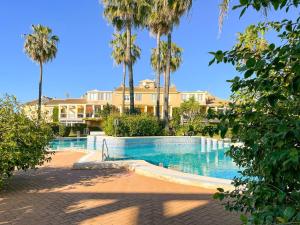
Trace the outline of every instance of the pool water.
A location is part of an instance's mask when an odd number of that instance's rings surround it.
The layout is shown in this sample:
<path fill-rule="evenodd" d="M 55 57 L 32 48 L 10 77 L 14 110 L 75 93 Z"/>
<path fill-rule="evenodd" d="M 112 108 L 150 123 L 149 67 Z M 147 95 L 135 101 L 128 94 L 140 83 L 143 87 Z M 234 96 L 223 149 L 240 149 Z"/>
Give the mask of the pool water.
<path fill-rule="evenodd" d="M 162 143 L 158 144 L 138 144 L 121 146 L 109 147 L 109 152 L 110 160 L 123 160 L 127 159 L 134 160 L 144 160 L 152 164 L 188 173 L 226 179 L 231 179 L 235 176 L 238 176 L 238 168 L 232 160 L 231 158 L 226 156 L 225 153 L 229 148 L 225 148 L 212 150 L 200 144 L 194 143 Z M 87 139 L 64 139 L 51 142 L 50 147 L 54 150 L 69 148 L 97 150 L 101 150 L 100 145 L 87 143 Z"/>
<path fill-rule="evenodd" d="M 87 139 L 85 138 L 59 138 L 61 139 L 56 139 L 51 142 L 50 143 L 50 147 L 52 150 L 56 150 L 73 149 L 87 149 Z"/>

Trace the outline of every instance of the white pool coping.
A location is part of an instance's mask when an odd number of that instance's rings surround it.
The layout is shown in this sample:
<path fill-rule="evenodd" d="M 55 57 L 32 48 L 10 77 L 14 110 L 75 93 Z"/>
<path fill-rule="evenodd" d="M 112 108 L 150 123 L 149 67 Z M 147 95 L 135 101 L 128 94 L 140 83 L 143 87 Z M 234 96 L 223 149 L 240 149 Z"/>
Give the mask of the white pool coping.
<path fill-rule="evenodd" d="M 99 152 L 90 152 L 84 156 L 77 162 L 73 164 L 73 169 L 93 169 L 116 168 L 125 168 L 136 173 L 137 174 L 166 181 L 187 185 L 194 186 L 211 189 L 222 188 L 226 190 L 233 190 L 232 181 L 227 179 L 214 178 L 212 177 L 190 174 L 174 170 L 165 168 L 151 164 L 143 160 L 132 160 L 110 161 L 102 161 L 101 157 L 101 153 Z"/>

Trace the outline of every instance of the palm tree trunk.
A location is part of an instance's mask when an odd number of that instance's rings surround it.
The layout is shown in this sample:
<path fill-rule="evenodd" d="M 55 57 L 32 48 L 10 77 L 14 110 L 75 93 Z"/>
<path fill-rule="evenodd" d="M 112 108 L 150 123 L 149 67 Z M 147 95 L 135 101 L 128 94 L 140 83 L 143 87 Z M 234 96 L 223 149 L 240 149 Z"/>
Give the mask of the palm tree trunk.
<path fill-rule="evenodd" d="M 169 129 L 169 96 L 170 78 L 170 74 L 171 48 L 172 37 L 171 30 L 168 34 L 168 45 L 167 62 L 166 69 L 165 82 L 164 99 L 164 119 L 165 125 L 167 132 Z"/>
<path fill-rule="evenodd" d="M 126 83 L 126 64 L 124 61 L 123 66 L 123 82 L 122 86 L 123 86 L 122 106 L 122 111 L 124 115 L 125 112 L 125 98 L 126 86 L 125 81 Z"/>
<path fill-rule="evenodd" d="M 42 99 L 42 89 L 43 73 L 43 66 L 42 62 L 38 63 L 40 64 L 40 73 L 39 88 L 38 104 L 38 120 L 42 119 L 41 118 L 41 107 L 42 101 L 41 103 Z"/>
<path fill-rule="evenodd" d="M 160 38 L 161 36 L 160 31 L 158 31 L 157 36 L 157 58 L 156 79 L 156 113 L 157 119 L 160 119 Z"/>
<path fill-rule="evenodd" d="M 130 114 L 134 114 L 135 111 L 134 106 L 134 88 L 133 73 L 131 51 L 131 25 L 129 24 L 128 23 L 126 29 L 127 35 L 127 39 L 126 54 L 126 58 L 128 69 L 129 84 L 130 100 Z"/>

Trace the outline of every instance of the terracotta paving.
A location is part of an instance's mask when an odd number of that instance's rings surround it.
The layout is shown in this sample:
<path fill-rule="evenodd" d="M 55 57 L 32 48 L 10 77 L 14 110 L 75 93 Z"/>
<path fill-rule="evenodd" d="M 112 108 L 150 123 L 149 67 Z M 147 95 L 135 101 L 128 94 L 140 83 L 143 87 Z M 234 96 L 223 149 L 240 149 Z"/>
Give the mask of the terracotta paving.
<path fill-rule="evenodd" d="M 231 225 L 240 224 L 239 217 L 235 214 L 230 214 L 223 209 L 219 202 L 212 200 L 211 194 L 215 191 L 176 184 L 141 176 L 121 169 L 95 170 L 72 170 L 71 165 L 84 154 L 80 153 L 70 152 L 62 152 L 55 155 L 50 163 L 35 171 L 17 173 L 12 179 L 8 187 L 0 193 L 0 224 L 20 224 L 29 225 L 33 224 L 44 225 L 78 224 L 115 225 L 212 225 Z"/>

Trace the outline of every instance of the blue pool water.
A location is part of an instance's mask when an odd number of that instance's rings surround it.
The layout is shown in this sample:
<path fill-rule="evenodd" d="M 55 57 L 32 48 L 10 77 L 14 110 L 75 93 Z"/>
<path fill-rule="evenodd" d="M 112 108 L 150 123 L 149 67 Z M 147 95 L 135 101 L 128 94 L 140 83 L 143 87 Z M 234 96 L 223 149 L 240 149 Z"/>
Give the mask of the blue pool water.
<path fill-rule="evenodd" d="M 129 159 L 144 160 L 150 163 L 172 169 L 188 173 L 219 178 L 231 179 L 235 176 L 238 176 L 238 168 L 232 160 L 224 154 L 228 149 L 224 148 L 212 150 L 198 143 L 190 143 L 188 142 L 184 143 L 168 141 L 170 142 L 159 142 L 159 144 L 150 142 L 142 143 L 125 144 L 124 146 L 109 146 L 109 150 L 110 160 L 120 160 Z M 70 148 L 97 150 L 101 150 L 102 143 L 88 143 L 87 138 L 80 138 L 78 139 L 62 139 L 51 142 L 50 147 L 55 150 Z"/>

